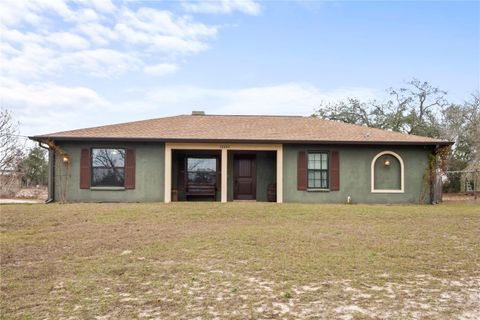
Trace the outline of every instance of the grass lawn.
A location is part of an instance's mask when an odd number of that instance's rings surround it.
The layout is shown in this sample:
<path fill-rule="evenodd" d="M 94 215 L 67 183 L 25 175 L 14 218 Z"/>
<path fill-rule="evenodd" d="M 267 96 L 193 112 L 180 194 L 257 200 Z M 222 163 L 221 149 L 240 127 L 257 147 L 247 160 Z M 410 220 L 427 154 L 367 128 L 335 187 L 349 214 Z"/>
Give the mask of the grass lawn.
<path fill-rule="evenodd" d="M 435 206 L 329 205 L 316 205 L 257 203 L 188 203 L 156 204 L 68 204 L 4 205 L 0 206 L 1 282 L 0 311 L 3 319 L 72 318 L 87 319 L 174 318 L 253 318 L 392 319 L 480 319 L 480 205 L 447 204 Z"/>

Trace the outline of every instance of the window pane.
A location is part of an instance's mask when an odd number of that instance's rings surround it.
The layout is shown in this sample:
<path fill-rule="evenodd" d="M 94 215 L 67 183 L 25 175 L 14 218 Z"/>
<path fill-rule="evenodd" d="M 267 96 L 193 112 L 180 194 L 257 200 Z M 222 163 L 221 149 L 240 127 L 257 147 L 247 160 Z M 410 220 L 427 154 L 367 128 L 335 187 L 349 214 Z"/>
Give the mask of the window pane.
<path fill-rule="evenodd" d="M 314 187 L 316 188 L 320 188 L 321 187 L 320 182 L 320 180 L 314 180 Z"/>
<path fill-rule="evenodd" d="M 206 172 L 188 172 L 188 182 L 192 183 L 205 184 L 215 184 L 216 182 L 216 173 L 214 172 L 208 172 L 204 171 Z"/>
<path fill-rule="evenodd" d="M 327 180 L 323 180 L 322 178 L 321 183 L 321 188 L 325 188 L 324 189 L 328 188 L 327 184 Z"/>
<path fill-rule="evenodd" d="M 125 151 L 124 149 L 92 149 L 92 167 L 104 167 L 108 168 L 117 167 L 124 167 Z"/>
<path fill-rule="evenodd" d="M 212 172 L 216 172 L 216 158 L 188 158 L 187 161 L 187 170 L 191 172 L 193 171 L 197 172 L 204 171 Z"/>
<path fill-rule="evenodd" d="M 124 186 L 124 173 L 125 153 L 125 149 L 103 148 L 105 149 L 96 148 L 92 148 L 92 186 Z"/>
<path fill-rule="evenodd" d="M 327 180 L 328 175 L 327 171 L 322 171 L 321 174 L 321 187 L 324 188 L 328 188 L 328 178 Z"/>
<path fill-rule="evenodd" d="M 216 158 L 187 158 L 187 179 L 189 183 L 208 184 L 216 184 L 216 173 L 217 167 Z"/>
<path fill-rule="evenodd" d="M 329 169 L 328 168 L 328 154 L 326 153 L 309 153 L 308 156 L 308 169 L 325 170 Z"/>
<path fill-rule="evenodd" d="M 124 186 L 124 168 L 97 168 L 93 167 L 92 170 L 92 186 Z"/>
<path fill-rule="evenodd" d="M 314 172 L 312 171 L 308 171 L 308 187 L 313 188 L 314 186 Z"/>
<path fill-rule="evenodd" d="M 315 169 L 315 164 L 316 166 L 315 159 L 315 155 L 317 154 L 313 153 L 309 153 L 308 156 L 308 169 Z"/>

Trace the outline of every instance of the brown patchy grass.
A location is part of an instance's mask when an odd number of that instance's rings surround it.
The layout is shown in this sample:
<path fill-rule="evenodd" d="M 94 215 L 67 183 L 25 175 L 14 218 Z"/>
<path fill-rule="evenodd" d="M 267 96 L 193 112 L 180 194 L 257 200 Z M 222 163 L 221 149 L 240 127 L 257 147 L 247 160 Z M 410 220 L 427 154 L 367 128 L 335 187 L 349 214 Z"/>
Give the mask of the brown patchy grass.
<path fill-rule="evenodd" d="M 480 209 L 478 205 L 452 204 L 435 206 L 319 205 L 252 203 L 178 203 L 177 204 L 98 204 L 4 205 L 0 207 L 1 283 L 1 318 L 69 318 L 78 319 L 185 318 L 253 318 L 338 318 L 351 319 L 390 318 L 441 318 L 478 319 L 480 306 Z"/>

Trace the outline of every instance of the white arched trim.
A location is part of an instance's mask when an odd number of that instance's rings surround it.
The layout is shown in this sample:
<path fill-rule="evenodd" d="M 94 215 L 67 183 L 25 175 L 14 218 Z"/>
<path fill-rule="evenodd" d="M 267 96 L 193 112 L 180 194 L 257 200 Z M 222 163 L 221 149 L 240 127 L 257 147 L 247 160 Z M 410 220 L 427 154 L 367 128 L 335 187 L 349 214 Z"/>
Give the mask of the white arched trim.
<path fill-rule="evenodd" d="M 379 153 L 373 158 L 373 159 L 371 163 L 371 192 L 374 193 L 404 193 L 404 163 L 402 158 L 396 153 L 392 151 L 384 151 Z M 374 184 L 375 176 L 375 164 L 377 160 L 377 159 L 386 154 L 394 156 L 399 161 L 400 165 L 400 189 L 375 189 L 375 182 Z"/>

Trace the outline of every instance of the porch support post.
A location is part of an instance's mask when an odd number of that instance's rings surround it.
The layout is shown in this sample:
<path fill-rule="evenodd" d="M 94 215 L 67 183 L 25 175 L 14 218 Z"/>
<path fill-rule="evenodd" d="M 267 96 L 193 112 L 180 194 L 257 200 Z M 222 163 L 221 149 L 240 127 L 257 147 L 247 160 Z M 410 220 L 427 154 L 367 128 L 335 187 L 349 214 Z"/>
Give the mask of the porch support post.
<path fill-rule="evenodd" d="M 172 176 L 172 151 L 171 146 L 167 143 L 165 143 L 165 158 L 164 165 L 165 163 L 164 174 L 164 202 L 166 203 L 170 203 L 171 201 L 171 186 L 172 180 L 171 182 Z"/>
<path fill-rule="evenodd" d="M 277 150 L 277 154 L 276 165 L 277 168 L 276 177 L 277 191 L 276 189 L 277 197 L 277 203 L 283 203 L 283 145 L 280 145 Z"/>
<path fill-rule="evenodd" d="M 227 167 L 228 155 L 228 149 L 222 149 L 221 152 L 221 202 L 226 204 L 227 200 L 227 171 L 228 165 Z"/>

